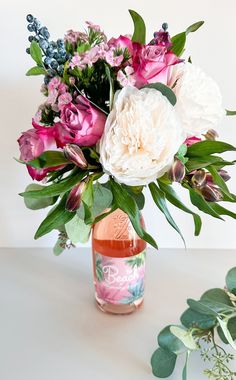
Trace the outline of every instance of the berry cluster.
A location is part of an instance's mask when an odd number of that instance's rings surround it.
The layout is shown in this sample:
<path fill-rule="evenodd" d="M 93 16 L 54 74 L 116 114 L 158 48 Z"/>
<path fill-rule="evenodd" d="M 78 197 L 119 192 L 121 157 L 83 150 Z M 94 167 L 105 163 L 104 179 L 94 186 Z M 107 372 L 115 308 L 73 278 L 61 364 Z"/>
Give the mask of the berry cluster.
<path fill-rule="evenodd" d="M 70 57 L 66 51 L 65 46 L 63 39 L 59 39 L 55 42 L 56 41 L 49 41 L 50 34 L 46 26 L 41 26 L 41 24 L 32 14 L 28 14 L 26 18 L 27 22 L 29 23 L 27 27 L 28 31 L 35 34 L 28 37 L 29 42 L 36 41 L 39 45 L 42 51 L 44 59 L 43 61 L 48 74 L 45 78 L 45 83 L 49 82 L 50 78 L 58 74 L 62 76 L 64 68 L 64 64 Z M 30 48 L 27 48 L 26 51 L 30 55 Z"/>

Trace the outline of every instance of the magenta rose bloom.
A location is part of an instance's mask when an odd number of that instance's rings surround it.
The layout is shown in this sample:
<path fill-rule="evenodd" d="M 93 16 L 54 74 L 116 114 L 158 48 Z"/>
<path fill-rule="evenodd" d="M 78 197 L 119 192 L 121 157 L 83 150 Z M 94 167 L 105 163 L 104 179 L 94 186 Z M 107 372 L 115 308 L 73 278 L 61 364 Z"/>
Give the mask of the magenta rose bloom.
<path fill-rule="evenodd" d="M 55 138 L 58 146 L 63 148 L 66 143 L 75 143 L 81 146 L 91 146 L 96 144 L 101 137 L 103 133 L 106 117 L 102 112 L 95 108 L 91 106 L 90 101 L 83 96 L 78 96 L 76 104 L 70 103 L 62 107 L 61 114 L 61 123 L 57 123 L 55 126 Z"/>
<path fill-rule="evenodd" d="M 142 46 L 137 43 L 133 44 L 134 50 L 133 62 L 134 76 L 136 80 L 136 86 L 141 87 L 147 84 L 151 83 L 160 82 L 167 85 L 168 83 L 171 72 L 171 66 L 176 64 L 181 61 L 175 54 L 170 51 L 168 51 L 166 47 L 162 45 L 146 45 Z"/>

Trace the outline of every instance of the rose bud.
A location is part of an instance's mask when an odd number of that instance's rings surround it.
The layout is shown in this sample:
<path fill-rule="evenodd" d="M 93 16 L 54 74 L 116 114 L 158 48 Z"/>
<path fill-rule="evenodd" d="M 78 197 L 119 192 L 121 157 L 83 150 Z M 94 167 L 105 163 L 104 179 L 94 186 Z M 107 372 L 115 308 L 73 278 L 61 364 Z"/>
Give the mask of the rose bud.
<path fill-rule="evenodd" d="M 78 145 L 74 144 L 66 144 L 64 148 L 64 154 L 67 159 L 72 162 L 79 167 L 83 169 L 85 169 L 88 165 L 88 164 L 81 149 Z"/>
<path fill-rule="evenodd" d="M 218 202 L 222 200 L 223 198 L 223 196 L 219 188 L 210 185 L 206 185 L 201 189 L 201 193 L 206 201 L 211 202 Z"/>
<path fill-rule="evenodd" d="M 173 164 L 170 170 L 169 171 L 169 178 L 174 182 L 178 182 L 180 183 L 184 179 L 186 171 L 185 172 L 185 167 L 183 163 L 180 160 L 176 159 Z"/>
<path fill-rule="evenodd" d="M 209 129 L 211 130 L 208 130 L 206 134 L 204 134 L 204 136 L 206 139 L 207 140 L 215 141 L 219 136 L 217 132 L 213 129 Z"/>
<path fill-rule="evenodd" d="M 192 177 L 191 180 L 194 187 L 200 187 L 204 186 L 207 182 L 207 176 L 205 171 L 203 170 L 197 170 Z"/>
<path fill-rule="evenodd" d="M 77 210 L 79 207 L 80 206 L 83 192 L 85 190 L 86 184 L 84 181 L 82 181 L 71 190 L 67 199 L 66 205 L 65 207 L 68 211 L 72 212 Z"/>

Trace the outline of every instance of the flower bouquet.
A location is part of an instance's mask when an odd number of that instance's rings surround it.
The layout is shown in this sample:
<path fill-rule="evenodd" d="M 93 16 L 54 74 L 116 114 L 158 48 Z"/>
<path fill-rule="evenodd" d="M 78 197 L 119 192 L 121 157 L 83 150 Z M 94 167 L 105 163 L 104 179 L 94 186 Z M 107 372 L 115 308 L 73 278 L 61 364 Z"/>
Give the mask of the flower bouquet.
<path fill-rule="evenodd" d="M 168 26 L 165 22 L 149 43 L 145 41 L 146 30 L 144 21 L 135 11 L 129 10 L 135 26 L 133 36 L 123 35 L 117 38 L 108 39 L 98 25 L 87 22 L 87 30 L 83 32 L 68 31 L 63 39 L 51 41 L 48 29 L 40 24 L 31 14 L 27 16 L 30 46 L 27 50 L 35 62 L 35 66 L 28 70 L 27 75 L 44 75 L 41 91 L 45 98 L 32 120 L 32 128 L 22 134 L 18 140 L 20 148 L 20 162 L 25 164 L 31 178 L 44 184 L 30 184 L 22 195 L 27 206 L 32 209 L 54 206 L 39 227 L 35 235 L 36 239 L 54 230 L 59 230 L 59 240 L 55 248 L 56 255 L 76 241 L 68 223 L 73 219 L 83 242 L 88 237 L 92 226 L 117 208 L 127 214 L 138 236 L 156 248 L 156 243 L 140 224 L 140 210 L 144 205 L 143 189 L 148 185 L 154 202 L 173 228 L 181 234 L 167 207 L 167 201 L 193 216 L 195 227 L 195 235 L 199 235 L 201 228 L 201 217 L 181 202 L 172 186 L 173 182 L 177 182 L 189 192 L 191 203 L 201 211 L 219 219 L 226 215 L 235 218 L 235 214 L 220 205 L 219 201 L 235 202 L 236 198 L 229 190 L 226 184 L 230 177 L 224 167 L 235 163 L 222 158 L 219 154 L 236 149 L 232 145 L 217 140 L 218 136 L 214 129 L 225 114 L 234 115 L 235 111 L 225 111 L 222 105 L 222 98 L 217 84 L 192 62 L 182 58 L 187 36 L 203 25 L 202 21 L 192 25 L 183 32 L 172 37 L 168 34 Z M 107 183 L 103 178 L 108 175 Z"/>

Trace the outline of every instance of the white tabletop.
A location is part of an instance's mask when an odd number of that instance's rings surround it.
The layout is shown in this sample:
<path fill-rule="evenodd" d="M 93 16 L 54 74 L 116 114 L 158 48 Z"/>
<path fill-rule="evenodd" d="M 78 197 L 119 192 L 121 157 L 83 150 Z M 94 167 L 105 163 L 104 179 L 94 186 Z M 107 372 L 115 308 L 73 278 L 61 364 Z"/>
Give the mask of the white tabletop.
<path fill-rule="evenodd" d="M 93 299 L 94 292 L 93 288 L 90 249 L 71 250 L 56 258 L 49 249 L 0 249 L 0 380 L 7 380 L 145 380 L 154 379 L 149 363 L 152 352 L 156 349 L 156 335 L 166 325 L 172 323 L 176 324 L 180 315 L 185 308 L 185 301 L 187 297 L 198 298 L 207 288 L 224 286 L 224 278 L 227 270 L 236 265 L 236 251 L 176 250 L 162 250 L 158 252 L 150 251 L 148 255 L 146 280 L 145 303 L 140 311 L 128 316 L 116 316 L 104 314 L 96 308 Z M 189 379 L 194 380 L 206 379 L 201 372 L 203 367 L 197 355 L 190 361 Z M 169 380 L 181 380 L 181 358 L 175 373 Z"/>

